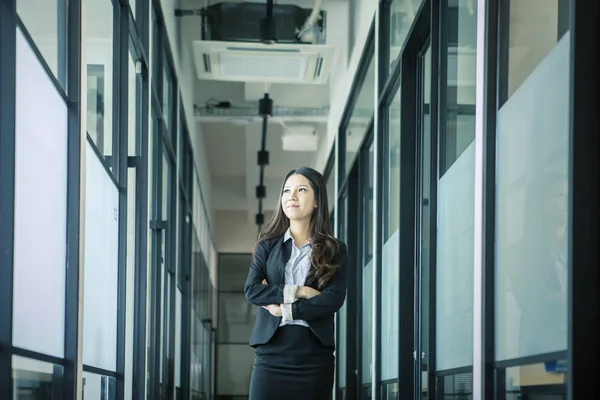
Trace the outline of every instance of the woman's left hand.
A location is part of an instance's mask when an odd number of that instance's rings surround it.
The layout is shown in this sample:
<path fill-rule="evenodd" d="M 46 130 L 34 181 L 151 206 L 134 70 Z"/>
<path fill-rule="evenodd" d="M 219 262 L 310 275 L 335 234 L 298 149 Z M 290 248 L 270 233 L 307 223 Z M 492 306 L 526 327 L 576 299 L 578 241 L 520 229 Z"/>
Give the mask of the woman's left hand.
<path fill-rule="evenodd" d="M 282 313 L 281 306 L 276 304 L 272 304 L 268 306 L 262 306 L 262 307 L 270 312 L 273 316 L 277 317 L 281 317 L 282 315 Z"/>

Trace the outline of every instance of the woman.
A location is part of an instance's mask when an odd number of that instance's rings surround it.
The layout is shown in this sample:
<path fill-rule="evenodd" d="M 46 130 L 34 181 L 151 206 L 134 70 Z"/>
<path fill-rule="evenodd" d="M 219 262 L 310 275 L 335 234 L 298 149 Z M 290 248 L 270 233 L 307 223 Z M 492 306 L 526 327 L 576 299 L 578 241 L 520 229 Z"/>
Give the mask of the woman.
<path fill-rule="evenodd" d="M 334 314 L 344 303 L 346 291 L 347 250 L 345 244 L 336 240 L 331 233 L 326 188 L 323 176 L 311 168 L 304 167 L 289 171 L 282 185 L 280 202 L 272 219 L 260 233 L 245 288 L 245 295 L 249 302 L 260 307 L 250 339 L 250 346 L 257 348 L 250 387 L 250 400 L 311 400 L 330 399 L 332 395 L 334 372 Z"/>

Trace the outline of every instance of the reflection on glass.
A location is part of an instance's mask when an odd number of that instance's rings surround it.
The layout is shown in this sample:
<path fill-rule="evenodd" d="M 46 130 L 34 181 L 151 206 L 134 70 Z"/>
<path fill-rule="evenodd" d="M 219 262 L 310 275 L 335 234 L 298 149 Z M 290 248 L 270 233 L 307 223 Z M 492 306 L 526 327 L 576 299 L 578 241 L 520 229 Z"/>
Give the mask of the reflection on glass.
<path fill-rule="evenodd" d="M 381 400 L 397 400 L 398 398 L 398 383 L 396 382 L 390 382 L 392 383 L 383 384 L 383 387 L 381 393 Z"/>
<path fill-rule="evenodd" d="M 496 358 L 500 360 L 550 353 L 567 350 L 568 205 L 569 122 L 569 76 L 570 36 L 563 23 L 561 6 L 568 6 L 568 2 L 532 2 L 510 1 L 509 20 L 502 24 L 509 30 L 501 33 L 508 45 L 509 62 L 500 78 L 500 87 L 515 88 L 500 109 L 497 116 L 496 248 Z M 513 58 L 524 51 L 528 53 L 518 64 Z"/>
<path fill-rule="evenodd" d="M 116 400 L 116 378 L 94 374 L 84 371 L 83 374 L 83 399 L 90 399 Z"/>
<path fill-rule="evenodd" d="M 363 140 L 366 134 L 369 122 L 373 116 L 375 107 L 375 64 L 371 56 L 369 67 L 361 87 L 345 133 L 346 139 L 346 151 L 345 172 L 346 176 L 349 172 Z"/>
<path fill-rule="evenodd" d="M 416 17 L 417 12 L 419 9 L 423 0 L 393 0 L 391 4 L 390 15 L 390 69 L 393 67 L 401 51 L 410 29 Z"/>
<path fill-rule="evenodd" d="M 459 374 L 442 376 L 439 380 L 443 387 L 444 399 L 468 400 L 473 400 L 472 389 L 472 383 L 473 377 L 471 372 Z M 506 397 L 506 400 L 513 400 L 513 398 Z"/>
<path fill-rule="evenodd" d="M 373 182 L 374 168 L 373 159 L 374 145 L 372 144 L 366 153 L 364 153 L 367 158 L 366 162 L 367 166 L 363 171 L 366 176 L 364 178 L 365 187 L 361 188 L 363 196 L 362 199 L 363 233 L 363 247 L 362 288 L 362 308 L 361 313 L 362 319 L 361 323 L 362 335 L 362 383 L 371 383 L 372 349 L 372 334 L 373 314 L 372 306 L 373 258 L 372 250 L 373 240 Z"/>
<path fill-rule="evenodd" d="M 562 400 L 567 400 L 566 386 L 567 380 L 567 360 L 554 360 L 546 362 L 524 365 L 508 368 L 501 370 L 501 374 L 505 374 L 505 388 L 507 395 L 507 399 L 519 399 Z"/>
<path fill-rule="evenodd" d="M 459 0 L 445 10 L 448 16 L 447 27 L 448 46 L 445 50 L 447 55 L 447 80 L 445 104 L 441 105 L 444 115 L 444 124 L 439 141 L 439 174 L 437 202 L 437 259 L 436 306 L 437 338 L 436 367 L 438 371 L 471 366 L 473 362 L 473 335 L 473 287 L 475 148 L 475 95 L 476 53 L 474 44 L 476 40 L 476 11 L 472 2 L 468 0 Z M 470 381 L 460 381 L 465 385 L 464 390 L 471 391 Z"/>
<path fill-rule="evenodd" d="M 173 132 L 173 109 L 174 105 L 173 92 L 173 77 L 167 55 L 166 53 L 163 53 L 163 98 L 163 102 L 162 107 L 163 117 L 168 130 Z"/>
<path fill-rule="evenodd" d="M 384 243 L 382 251 L 381 306 L 381 328 L 380 332 L 381 348 L 386 350 L 381 352 L 381 381 L 398 378 L 398 362 L 399 316 L 398 312 L 399 298 L 399 236 L 400 204 L 400 105 L 401 92 L 399 89 L 389 108 L 389 133 L 387 137 L 387 156 L 385 160 L 384 178 L 383 215 L 382 223 L 384 235 L 383 239 Z"/>
<path fill-rule="evenodd" d="M 502 4 L 506 11 L 499 13 L 504 16 L 501 26 L 506 26 L 507 30 L 503 33 L 501 53 L 503 55 L 500 66 L 500 73 L 502 77 L 499 94 L 500 106 L 504 104 L 541 64 L 565 33 L 569 31 L 569 0 L 561 1 L 529 0 L 525 1 L 517 0 L 506 0 Z"/>
<path fill-rule="evenodd" d="M 112 114 L 113 94 L 113 4 L 109 1 L 91 1 L 86 12 L 86 38 L 87 90 L 87 131 L 101 155 L 105 157 L 104 162 L 114 170 L 116 165 L 116 157 L 111 160 L 113 152 L 113 132 L 112 128 L 113 118 Z"/>
<path fill-rule="evenodd" d="M 17 356 L 12 356 L 12 375 L 14 400 L 35 400 L 58 399 L 63 398 L 64 388 L 63 376 L 64 372 L 62 366 Z"/>
<path fill-rule="evenodd" d="M 16 0 L 17 13 L 24 26 L 43 58 L 50 70 L 65 89 L 67 84 L 66 80 L 67 44 L 67 10 L 66 1 L 62 0 Z M 40 16 L 43 16 L 43 23 L 40 23 Z"/>

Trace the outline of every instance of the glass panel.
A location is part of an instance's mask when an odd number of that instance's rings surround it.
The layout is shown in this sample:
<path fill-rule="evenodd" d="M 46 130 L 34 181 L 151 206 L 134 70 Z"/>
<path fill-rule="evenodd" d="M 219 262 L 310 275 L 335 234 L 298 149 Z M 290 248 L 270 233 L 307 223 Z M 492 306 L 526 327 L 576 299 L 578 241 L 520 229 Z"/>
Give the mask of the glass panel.
<path fill-rule="evenodd" d="M 83 399 L 90 399 L 116 400 L 116 378 L 94 374 L 84 371 L 83 374 Z"/>
<path fill-rule="evenodd" d="M 166 53 L 163 53 L 163 100 L 162 108 L 163 116 L 167 129 L 171 133 L 171 137 L 175 138 L 174 129 L 174 117 L 173 80 L 173 76 Z"/>
<path fill-rule="evenodd" d="M 407 38 L 410 29 L 416 17 L 417 12 L 419 9 L 423 0 L 393 0 L 391 4 L 390 15 L 390 69 L 392 69 L 400 53 Z"/>
<path fill-rule="evenodd" d="M 252 256 L 249 254 L 221 254 L 219 257 L 219 291 L 236 291 L 243 293 L 244 288 L 248 273 L 248 268 L 252 261 Z"/>
<path fill-rule="evenodd" d="M 111 162 L 113 151 L 113 131 L 112 127 L 113 119 L 112 113 L 113 97 L 113 8 L 111 0 L 90 1 L 86 10 L 86 34 L 87 88 L 87 131 L 99 151 L 103 155 L 108 166 L 114 169 L 116 162 L 116 156 Z"/>
<path fill-rule="evenodd" d="M 459 374 L 442 376 L 438 381 L 442 388 L 444 395 L 444 399 L 469 400 L 473 400 L 472 389 L 472 382 L 473 378 L 471 372 Z M 506 400 L 517 400 L 517 397 L 507 397 Z M 536 400 L 542 400 L 541 398 Z"/>
<path fill-rule="evenodd" d="M 85 224 L 84 322 L 83 337 L 84 343 L 83 364 L 111 371 L 116 371 L 117 312 L 118 286 L 119 191 L 94 152 L 89 142 L 87 142 Z"/>
<path fill-rule="evenodd" d="M 12 373 L 14 400 L 34 400 L 57 399 L 63 398 L 64 390 L 64 383 L 63 379 L 64 373 L 62 366 L 22 357 L 16 356 L 12 356 Z"/>
<path fill-rule="evenodd" d="M 63 0 L 16 0 L 17 13 L 23 24 L 49 68 L 65 89 L 66 86 L 67 36 L 67 1 Z"/>
<path fill-rule="evenodd" d="M 398 384 L 397 382 L 393 382 L 391 383 L 383 384 L 383 386 L 381 396 L 381 400 L 397 400 L 398 398 Z"/>
<path fill-rule="evenodd" d="M 67 107 L 21 32 L 17 28 L 16 47 L 16 110 L 14 248 L 13 345 L 34 351 L 62 358 L 64 354 L 65 282 L 67 199 L 67 112 Z"/>
<path fill-rule="evenodd" d="M 336 353 L 338 377 L 337 386 L 341 388 L 346 387 L 347 361 L 347 351 L 348 347 L 347 342 L 347 299 L 338 312 L 337 316 L 338 342 L 336 348 Z M 340 198 L 338 209 L 339 214 L 338 223 L 338 238 L 347 244 L 347 195 L 345 192 L 342 198 Z"/>
<path fill-rule="evenodd" d="M 217 385 L 218 395 L 223 396 L 248 396 L 252 367 L 252 362 L 254 358 L 254 349 L 245 344 L 237 345 L 218 345 L 218 354 L 217 377 L 218 381 Z"/>
<path fill-rule="evenodd" d="M 508 46 L 509 59 L 507 73 L 500 76 L 500 87 L 515 88 L 497 115 L 496 248 L 496 357 L 500 360 L 555 352 L 567 349 L 568 320 L 567 315 L 568 238 L 569 130 L 570 33 L 563 33 L 563 14 L 568 15 L 568 2 L 527 1 L 509 1 L 510 11 L 504 24 L 508 30 L 501 33 L 501 42 Z M 525 58 L 519 64 L 513 60 L 519 53 Z"/>
<path fill-rule="evenodd" d="M 400 89 L 389 107 L 389 133 L 387 137 L 387 154 L 385 162 L 384 176 L 383 219 L 384 243 L 382 251 L 381 328 L 380 332 L 381 348 L 381 380 L 398 378 L 398 360 L 399 318 L 398 310 L 399 300 L 399 245 L 400 187 Z"/>
<path fill-rule="evenodd" d="M 372 255 L 373 233 L 373 178 L 374 172 L 373 155 L 374 147 L 372 143 L 370 147 L 364 154 L 366 159 L 366 168 L 364 168 L 364 176 L 362 192 L 363 194 L 362 202 L 363 208 L 363 230 L 364 234 L 363 241 L 363 255 L 362 282 L 362 308 L 361 312 L 362 318 L 362 382 L 367 383 L 371 383 L 372 347 L 372 328 L 373 320 L 372 299 L 373 268 Z"/>
<path fill-rule="evenodd" d="M 354 160 L 360 148 L 362 141 L 365 136 L 369 122 L 373 115 L 375 106 L 375 64 L 371 56 L 369 67 L 361 87 L 345 133 L 346 139 L 346 147 L 345 176 L 349 173 Z"/>
<path fill-rule="evenodd" d="M 130 7 L 132 14 L 134 18 L 135 19 L 137 15 L 136 8 L 136 0 L 129 0 Z"/>
<path fill-rule="evenodd" d="M 165 315 L 166 311 L 165 308 L 167 292 L 165 265 L 165 237 L 161 242 L 161 247 L 159 257 L 160 261 L 158 267 L 160 276 L 158 277 L 160 284 L 161 291 L 160 296 L 160 320 L 158 321 L 159 327 L 159 338 L 157 338 L 159 345 L 158 349 L 159 365 L 159 382 L 163 383 L 163 369 L 164 365 L 163 355 L 165 351 L 165 347 L 168 342 L 167 337 L 166 339 L 167 332 L 165 328 Z"/>
<path fill-rule="evenodd" d="M 133 370 L 133 352 L 134 344 L 133 331 L 134 325 L 135 286 L 136 273 L 135 268 L 135 233 L 136 211 L 136 170 L 130 167 L 128 170 L 127 195 L 127 240 L 126 263 L 127 267 L 126 278 L 126 329 L 125 350 L 125 371 L 124 375 L 125 385 L 125 398 L 132 398 Z"/>
<path fill-rule="evenodd" d="M 176 388 L 181 388 L 181 371 L 182 337 L 182 294 L 178 287 L 176 291 L 175 326 L 175 355 L 174 359 L 175 377 L 175 384 Z"/>
<path fill-rule="evenodd" d="M 138 115 L 141 115 L 141 110 L 139 110 L 141 104 L 138 100 L 141 86 L 141 76 L 136 73 L 136 59 L 134 59 L 134 55 L 130 53 L 128 65 L 128 156 L 135 156 L 140 154 L 139 148 L 140 144 L 137 131 Z"/>
<path fill-rule="evenodd" d="M 163 151 L 162 184 L 162 219 L 166 221 L 170 220 L 170 211 L 171 207 L 170 200 L 171 202 L 170 190 L 171 178 L 170 180 L 171 172 L 171 165 L 169 159 L 169 157 L 166 152 L 165 146 L 163 143 Z"/>
<path fill-rule="evenodd" d="M 431 157 L 431 82 L 432 78 L 431 65 L 431 49 L 429 45 L 421 59 L 422 76 L 421 118 L 420 146 L 421 150 L 420 161 L 420 189 L 418 206 L 420 214 L 419 229 L 420 236 L 419 240 L 418 267 L 417 273 L 418 285 L 420 285 L 418 302 L 421 362 L 421 398 L 427 398 L 427 377 L 429 354 L 429 308 L 430 244 L 431 240 L 430 231 Z"/>
<path fill-rule="evenodd" d="M 567 400 L 567 360 L 556 360 L 551 361 L 517 366 L 500 370 L 498 375 L 504 375 L 504 382 L 507 394 L 506 399 L 514 400 L 521 399 L 560 400 Z"/>
<path fill-rule="evenodd" d="M 569 0 L 555 0 L 550 2 L 543 0 L 529 0 L 525 1 L 513 0 L 507 0 L 502 3 L 503 7 L 501 26 L 505 28 L 500 37 L 502 58 L 501 67 L 501 82 L 499 95 L 501 106 L 528 80 L 535 71 L 540 71 L 540 67 L 563 36 L 569 29 Z"/>
<path fill-rule="evenodd" d="M 146 284 L 146 288 L 148 296 L 146 305 L 147 309 L 146 322 L 146 360 L 148 371 L 146 375 L 147 391 L 150 389 L 150 369 L 153 368 L 154 360 L 150 360 L 151 352 L 151 325 L 155 319 L 153 316 L 153 310 L 152 306 L 156 296 L 156 292 L 152 285 L 154 278 L 156 261 L 152 257 L 156 231 L 149 229 L 147 239 L 148 278 Z M 155 139 L 158 135 L 157 133 L 158 125 L 156 120 L 153 116 L 149 122 L 148 141 L 148 220 L 152 221 L 156 219 L 157 211 L 155 210 L 156 200 L 156 194 L 155 172 L 156 162 Z"/>
<path fill-rule="evenodd" d="M 446 102 L 442 106 L 445 124 L 441 131 L 438 160 L 441 177 L 438 182 L 437 217 L 437 280 L 436 284 L 437 338 L 437 369 L 442 370 L 470 366 L 473 362 L 473 290 L 474 220 L 475 145 L 475 65 L 476 13 L 470 0 L 459 0 L 447 8 L 448 17 L 447 34 L 448 40 Z"/>
<path fill-rule="evenodd" d="M 252 330 L 258 309 L 257 307 L 253 306 L 246 300 L 243 292 L 239 293 L 227 293 L 221 292 L 219 295 L 219 330 L 218 334 L 219 338 L 219 343 L 234 343 L 238 344 L 247 342 Z"/>
<path fill-rule="evenodd" d="M 335 206 L 335 180 L 336 168 L 334 163 L 332 168 L 327 178 L 326 186 L 327 196 L 330 214 L 332 213 Z M 332 227 L 333 229 L 333 224 Z"/>

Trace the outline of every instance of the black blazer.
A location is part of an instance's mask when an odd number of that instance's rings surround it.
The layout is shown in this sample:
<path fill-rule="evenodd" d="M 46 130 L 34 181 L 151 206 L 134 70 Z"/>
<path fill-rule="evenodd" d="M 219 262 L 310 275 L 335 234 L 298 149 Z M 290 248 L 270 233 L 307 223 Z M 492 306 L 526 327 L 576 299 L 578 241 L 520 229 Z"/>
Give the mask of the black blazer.
<path fill-rule="evenodd" d="M 259 307 L 254 327 L 250 339 L 250 346 L 255 347 L 267 343 L 272 337 L 281 322 L 281 317 L 275 317 L 267 310 L 261 307 L 273 304 L 282 304 L 284 300 L 285 272 L 285 267 L 291 255 L 292 239 L 283 242 L 283 236 L 258 243 L 245 286 L 245 296 L 249 302 Z M 338 240 L 339 250 L 335 261 L 340 267 L 325 287 L 321 290 L 321 294 L 309 299 L 298 299 L 292 305 L 292 314 L 294 319 L 305 320 L 311 329 L 325 346 L 335 348 L 334 327 L 334 315 L 341 307 L 345 301 L 347 286 L 347 270 L 348 258 L 346 245 Z M 314 279 L 310 279 L 304 284 L 318 290 L 318 282 Z M 268 284 L 262 284 L 263 279 L 267 280 Z"/>

